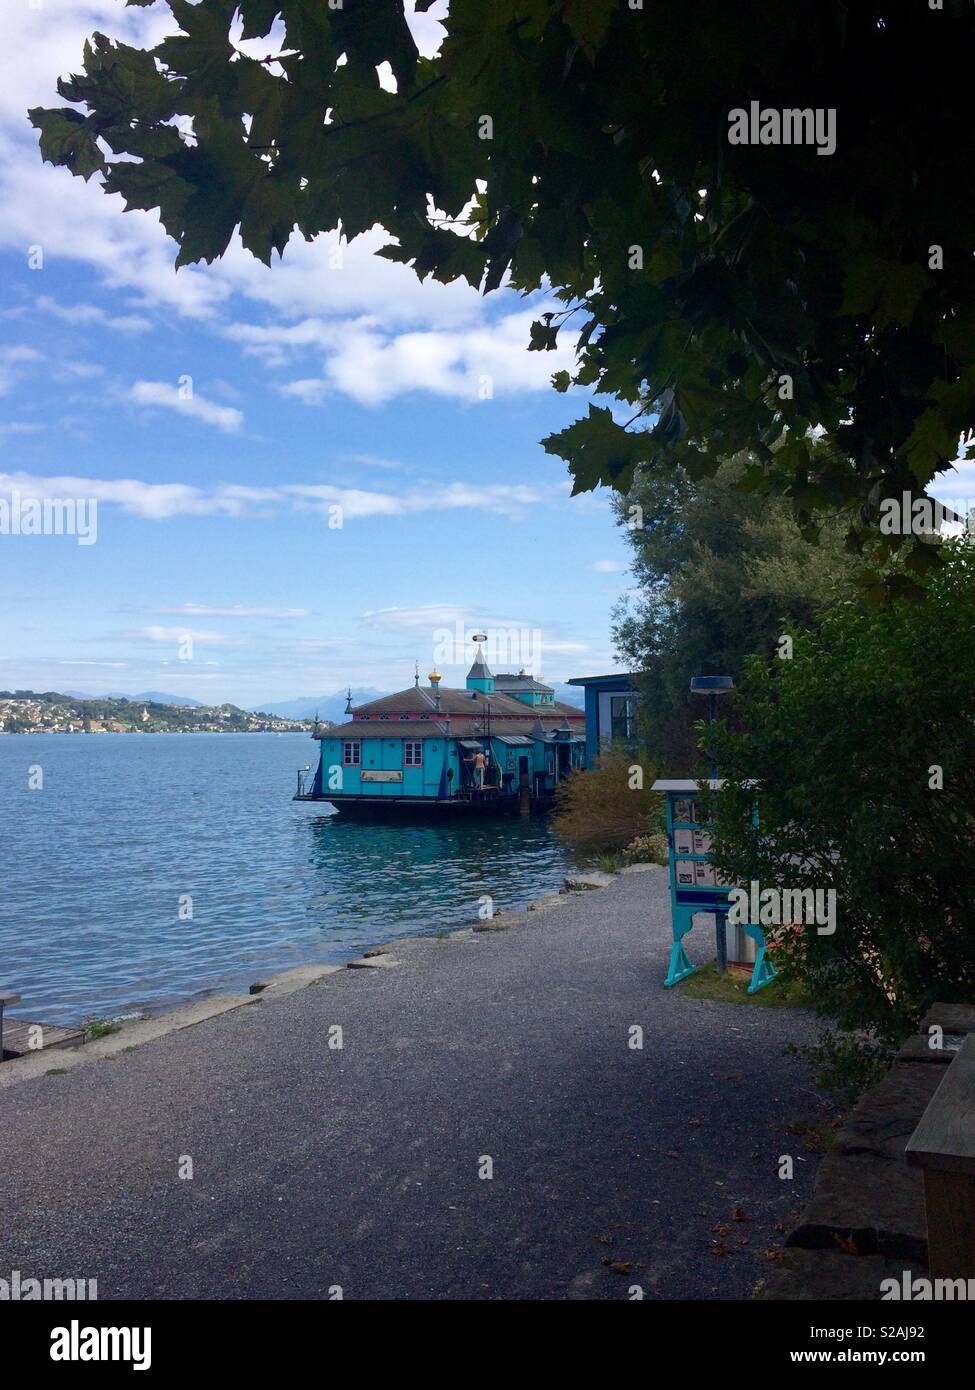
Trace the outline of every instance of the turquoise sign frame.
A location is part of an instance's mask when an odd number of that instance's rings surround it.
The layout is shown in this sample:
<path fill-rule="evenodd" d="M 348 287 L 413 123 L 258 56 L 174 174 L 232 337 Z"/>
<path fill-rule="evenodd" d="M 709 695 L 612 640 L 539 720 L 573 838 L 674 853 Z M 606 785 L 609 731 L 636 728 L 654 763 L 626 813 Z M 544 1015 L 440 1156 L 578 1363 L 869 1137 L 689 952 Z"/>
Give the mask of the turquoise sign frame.
<path fill-rule="evenodd" d="M 657 780 L 652 789 L 665 793 L 673 942 L 665 987 L 672 987 L 688 977 L 697 969 L 690 961 L 683 946 L 683 939 L 692 928 L 696 914 L 707 913 L 726 919 L 729 909 L 728 897 L 733 886 L 716 882 L 717 874 L 710 860 L 711 826 L 701 817 L 697 797 L 703 789 L 718 790 L 723 783 L 719 778 L 704 783 L 692 780 Z M 778 974 L 767 956 L 767 945 L 761 925 L 743 924 L 744 933 L 756 942 L 757 952 L 748 993 L 753 994 L 770 983 Z"/>

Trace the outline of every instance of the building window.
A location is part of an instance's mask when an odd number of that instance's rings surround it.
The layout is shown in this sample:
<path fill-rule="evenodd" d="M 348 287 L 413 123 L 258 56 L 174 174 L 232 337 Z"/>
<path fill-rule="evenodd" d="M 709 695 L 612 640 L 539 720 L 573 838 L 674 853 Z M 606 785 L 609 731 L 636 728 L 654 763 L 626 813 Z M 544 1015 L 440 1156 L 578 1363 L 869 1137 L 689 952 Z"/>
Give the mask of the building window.
<path fill-rule="evenodd" d="M 612 695 L 611 700 L 611 735 L 613 739 L 629 740 L 633 738 L 636 700 L 630 695 Z"/>
<path fill-rule="evenodd" d="M 357 767 L 361 765 L 361 742 L 358 740 L 348 740 L 343 743 L 343 765 L 347 767 Z"/>
<path fill-rule="evenodd" d="M 407 767 L 420 767 L 423 763 L 423 744 L 422 740 L 404 741 L 404 765 Z"/>

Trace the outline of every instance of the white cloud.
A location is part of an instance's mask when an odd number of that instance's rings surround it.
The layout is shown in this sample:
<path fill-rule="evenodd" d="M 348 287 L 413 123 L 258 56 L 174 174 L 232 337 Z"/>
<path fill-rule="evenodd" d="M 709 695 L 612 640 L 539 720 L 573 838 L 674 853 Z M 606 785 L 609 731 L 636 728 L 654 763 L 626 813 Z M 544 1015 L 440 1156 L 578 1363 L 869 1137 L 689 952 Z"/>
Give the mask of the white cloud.
<path fill-rule="evenodd" d="M 250 607 L 242 605 L 235 605 L 228 607 L 221 607 L 190 603 L 186 603 L 173 607 L 163 607 L 157 610 L 160 614 L 185 614 L 189 616 L 204 617 L 263 618 L 285 621 L 308 617 L 311 610 L 300 608 Z"/>
<path fill-rule="evenodd" d="M 596 573 L 619 573 L 624 572 L 627 568 L 625 563 L 618 561 L 604 559 L 595 561 L 591 566 L 592 571 Z"/>
<path fill-rule="evenodd" d="M 399 493 L 385 493 L 327 485 L 286 485 L 280 490 L 299 505 L 316 506 L 327 514 L 331 506 L 340 505 L 347 520 L 367 516 L 414 514 L 429 511 L 460 510 L 486 511 L 512 517 L 523 516 L 528 507 L 546 499 L 544 491 L 517 484 L 478 485 L 459 482 L 452 482 Z"/>
<path fill-rule="evenodd" d="M 43 423 L 15 421 L 0 422 L 0 435 L 29 435 L 43 431 L 46 427 Z"/>
<path fill-rule="evenodd" d="M 321 377 L 303 377 L 281 385 L 282 394 L 300 399 L 305 405 L 321 405 L 334 392 L 348 395 L 361 404 L 376 406 L 414 389 L 475 402 L 486 397 L 549 389 L 552 372 L 573 365 L 572 346 L 568 339 L 553 353 L 528 352 L 529 326 L 545 306 L 539 305 L 472 326 L 458 326 L 393 333 L 370 317 L 341 323 L 312 317 L 290 325 L 233 324 L 226 334 L 271 366 L 283 366 L 292 355 L 317 349 L 325 352 Z"/>
<path fill-rule="evenodd" d="M 149 330 L 152 325 L 148 318 L 138 315 L 111 315 L 98 306 L 82 303 L 71 305 L 63 305 L 50 296 L 42 295 L 36 301 L 38 308 L 58 318 L 62 321 L 75 326 L 94 324 L 107 327 L 123 333 L 140 333 Z"/>
<path fill-rule="evenodd" d="M 170 383 L 154 381 L 136 381 L 128 391 L 127 398 L 137 405 L 170 409 L 178 413 L 216 426 L 225 432 L 232 433 L 239 430 L 244 420 L 243 412 L 233 407 L 220 405 L 207 399 L 195 392 L 187 395 L 178 387 Z"/>
<path fill-rule="evenodd" d="M 187 639 L 209 645 L 230 645 L 232 640 L 218 632 L 201 629 L 149 625 L 144 627 L 120 634 L 120 638 L 126 640 L 142 640 L 160 644 L 179 645 Z"/>
<path fill-rule="evenodd" d="M 367 611 L 363 614 L 364 621 L 373 626 L 392 632 L 427 632 L 439 628 L 454 628 L 460 624 L 475 631 L 478 626 L 493 628 L 517 628 L 531 626 L 520 619 L 491 616 L 481 610 L 454 603 L 436 603 L 407 608 L 397 606 Z"/>
<path fill-rule="evenodd" d="M 25 345 L 13 345 L 0 350 L 0 395 L 5 395 L 13 388 L 20 376 L 20 368 L 25 364 L 33 364 L 42 360 L 42 354 L 33 348 Z"/>
<path fill-rule="evenodd" d="M 119 506 L 123 511 L 151 520 L 160 520 L 179 515 L 204 515 L 211 514 L 240 515 L 245 509 L 245 502 L 241 498 L 229 496 L 222 488 L 207 490 L 180 483 L 153 484 L 131 479 L 105 480 L 66 475 L 60 476 L 39 476 L 22 473 L 0 474 L 0 495 L 18 491 L 24 496 L 60 498 L 69 497 L 93 499 L 101 503 Z"/>
<path fill-rule="evenodd" d="M 207 489 L 180 483 L 150 483 L 132 479 L 107 480 L 70 476 L 40 476 L 23 473 L 0 474 L 0 495 L 9 495 L 15 490 L 28 497 L 71 497 L 97 500 L 101 504 L 116 505 L 128 513 L 156 521 L 182 515 L 273 515 L 276 509 L 318 511 L 328 518 L 332 507 L 341 506 L 345 520 L 374 516 L 399 516 L 431 511 L 456 510 L 483 511 L 513 517 L 524 515 L 530 505 L 551 498 L 545 491 L 521 485 L 482 485 L 454 482 L 396 493 L 361 490 L 328 485 L 285 484 L 274 487 L 257 487 L 235 484 L 219 484 Z"/>

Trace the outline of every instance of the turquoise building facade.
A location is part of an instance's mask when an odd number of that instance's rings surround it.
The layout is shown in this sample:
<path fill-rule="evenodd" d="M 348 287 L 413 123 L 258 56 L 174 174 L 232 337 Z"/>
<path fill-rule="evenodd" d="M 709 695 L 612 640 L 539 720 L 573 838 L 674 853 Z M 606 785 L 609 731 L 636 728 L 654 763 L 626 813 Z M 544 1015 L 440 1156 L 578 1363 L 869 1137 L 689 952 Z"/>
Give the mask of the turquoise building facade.
<path fill-rule="evenodd" d="M 634 738 L 637 707 L 640 698 L 634 684 L 634 677 L 627 672 L 571 678 L 568 685 L 583 687 L 585 694 L 585 721 L 587 756 L 590 765 L 594 764 L 602 747 L 611 741 L 629 742 Z"/>
<path fill-rule="evenodd" d="M 583 711 L 555 700 L 554 691 L 524 672 L 492 675 L 479 644 L 464 689 L 442 687 L 440 673 L 432 670 L 424 687 L 417 673 L 413 687 L 354 708 L 348 705 L 349 722 L 321 731 L 319 764 L 311 779 L 300 773 L 296 800 L 330 801 L 340 812 L 359 817 L 423 812 L 466 815 L 527 811 L 548 806 L 561 779 L 587 765 Z"/>

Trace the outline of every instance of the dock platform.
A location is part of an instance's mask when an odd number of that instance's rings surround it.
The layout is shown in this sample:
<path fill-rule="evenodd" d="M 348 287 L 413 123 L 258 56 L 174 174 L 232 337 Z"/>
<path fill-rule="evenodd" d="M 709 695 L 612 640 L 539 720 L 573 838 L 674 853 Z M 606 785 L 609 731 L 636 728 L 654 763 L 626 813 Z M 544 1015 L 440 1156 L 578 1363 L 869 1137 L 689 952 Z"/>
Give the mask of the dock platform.
<path fill-rule="evenodd" d="M 17 1018 L 5 1017 L 3 1021 L 3 1056 L 0 1060 L 10 1060 L 39 1051 L 77 1046 L 85 1042 L 85 1028 L 75 1026 L 66 1027 L 32 1022 Z"/>

